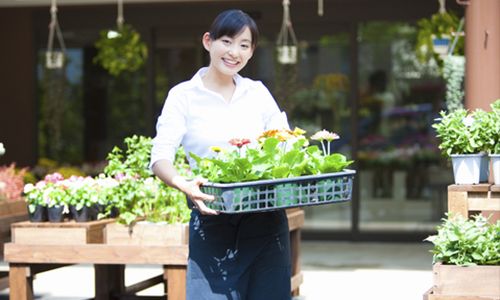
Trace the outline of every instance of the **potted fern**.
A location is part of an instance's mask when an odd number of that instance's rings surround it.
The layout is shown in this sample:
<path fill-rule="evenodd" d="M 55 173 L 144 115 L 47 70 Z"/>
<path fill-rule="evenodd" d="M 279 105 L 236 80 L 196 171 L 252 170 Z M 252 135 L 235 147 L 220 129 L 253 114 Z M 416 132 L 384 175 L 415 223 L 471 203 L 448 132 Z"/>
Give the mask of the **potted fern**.
<path fill-rule="evenodd" d="M 476 184 L 487 181 L 489 176 L 489 165 L 487 151 L 492 138 L 489 130 L 484 130 L 489 127 L 489 117 L 488 113 L 482 110 L 478 109 L 471 113 L 464 109 L 458 109 L 451 112 L 440 112 L 441 117 L 431 126 L 436 130 L 437 136 L 440 141 L 439 148 L 445 156 L 451 157 L 456 184 Z"/>

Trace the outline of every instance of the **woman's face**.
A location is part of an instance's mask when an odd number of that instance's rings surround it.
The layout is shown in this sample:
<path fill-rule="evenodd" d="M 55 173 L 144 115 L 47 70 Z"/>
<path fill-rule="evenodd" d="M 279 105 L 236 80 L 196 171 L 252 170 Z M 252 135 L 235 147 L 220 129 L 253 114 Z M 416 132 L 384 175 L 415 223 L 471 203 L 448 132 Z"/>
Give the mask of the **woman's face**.
<path fill-rule="evenodd" d="M 225 75 L 233 76 L 241 70 L 247 63 L 253 54 L 252 39 L 251 33 L 248 27 L 245 27 L 239 34 L 233 37 L 223 36 L 215 40 L 211 40 L 209 33 L 205 33 L 203 37 L 203 43 L 206 50 L 209 51 L 210 57 L 210 67 L 214 68 L 219 72 Z"/>

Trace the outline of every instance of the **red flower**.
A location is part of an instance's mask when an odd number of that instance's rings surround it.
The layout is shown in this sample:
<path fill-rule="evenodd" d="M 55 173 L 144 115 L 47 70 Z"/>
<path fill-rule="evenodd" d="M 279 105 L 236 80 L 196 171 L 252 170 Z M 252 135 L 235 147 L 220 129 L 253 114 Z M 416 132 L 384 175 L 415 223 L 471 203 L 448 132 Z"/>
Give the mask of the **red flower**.
<path fill-rule="evenodd" d="M 239 148 L 243 147 L 245 145 L 250 143 L 251 141 L 248 139 L 242 139 L 234 138 L 229 141 L 229 142 L 231 145 L 236 146 Z"/>

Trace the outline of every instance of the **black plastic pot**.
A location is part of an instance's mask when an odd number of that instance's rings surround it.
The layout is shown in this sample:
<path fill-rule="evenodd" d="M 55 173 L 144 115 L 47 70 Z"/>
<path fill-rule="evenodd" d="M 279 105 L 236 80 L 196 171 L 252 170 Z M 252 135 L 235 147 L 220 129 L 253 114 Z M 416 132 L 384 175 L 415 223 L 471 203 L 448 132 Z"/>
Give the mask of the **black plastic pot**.
<path fill-rule="evenodd" d="M 64 205 L 57 205 L 59 206 L 55 206 L 49 207 L 47 208 L 48 214 L 48 218 L 49 222 L 63 222 L 64 218 L 64 214 L 63 213 L 64 209 Z"/>
<path fill-rule="evenodd" d="M 87 222 L 91 220 L 90 218 L 89 207 L 85 206 L 81 209 L 79 210 L 78 211 L 74 205 L 70 206 L 70 211 L 72 215 L 74 220 L 77 222 Z"/>
<path fill-rule="evenodd" d="M 47 208 L 43 206 L 39 205 L 37 205 L 34 212 L 29 212 L 29 218 L 30 222 L 46 222 L 48 219 Z"/>

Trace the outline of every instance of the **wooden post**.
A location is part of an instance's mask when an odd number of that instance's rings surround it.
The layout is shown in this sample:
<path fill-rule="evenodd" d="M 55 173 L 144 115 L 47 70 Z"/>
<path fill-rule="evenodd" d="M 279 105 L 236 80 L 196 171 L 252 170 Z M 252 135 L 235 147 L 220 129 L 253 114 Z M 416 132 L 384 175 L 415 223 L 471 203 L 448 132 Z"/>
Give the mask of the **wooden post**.
<path fill-rule="evenodd" d="M 124 275 L 125 265 L 101 265 L 98 264 L 94 265 L 95 275 L 95 300 L 102 300 L 113 299 L 113 296 L 121 294 L 125 291 L 125 286 Z"/>
<path fill-rule="evenodd" d="M 291 260 L 291 266 L 292 284 L 293 282 L 293 278 L 297 275 L 299 275 L 301 271 L 300 268 L 300 251 L 301 233 L 300 229 L 298 229 L 290 232 L 290 238 Z M 299 286 L 298 284 L 297 288 L 293 289 L 293 283 L 292 286 L 292 296 L 299 296 L 300 294 Z"/>
<path fill-rule="evenodd" d="M 468 214 L 469 210 L 468 207 L 468 202 L 467 195 L 468 197 L 468 192 L 460 191 L 449 191 L 448 196 L 448 212 L 452 214 L 454 216 L 460 215 L 464 217 L 464 218 L 468 218 Z"/>
<path fill-rule="evenodd" d="M 9 276 L 10 298 L 12 300 L 33 300 L 33 291 L 32 278 L 30 275 L 29 266 L 24 264 L 9 264 Z"/>
<path fill-rule="evenodd" d="M 166 279 L 167 291 L 167 300 L 186 300 L 186 266 L 165 265 L 164 268 L 164 278 Z"/>

